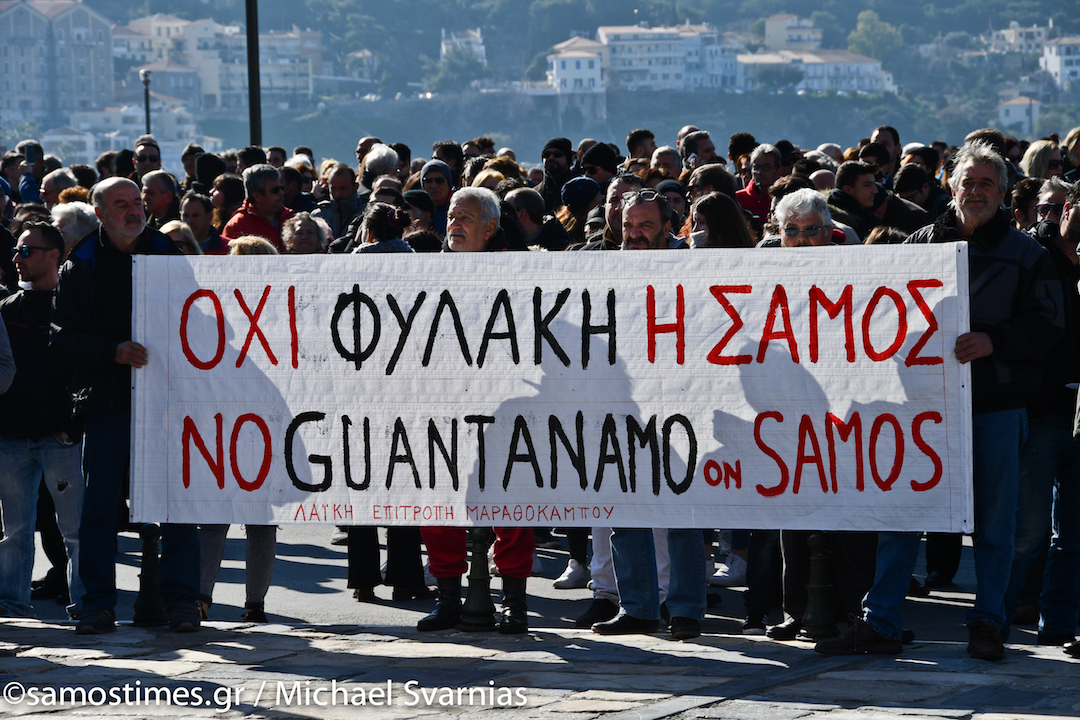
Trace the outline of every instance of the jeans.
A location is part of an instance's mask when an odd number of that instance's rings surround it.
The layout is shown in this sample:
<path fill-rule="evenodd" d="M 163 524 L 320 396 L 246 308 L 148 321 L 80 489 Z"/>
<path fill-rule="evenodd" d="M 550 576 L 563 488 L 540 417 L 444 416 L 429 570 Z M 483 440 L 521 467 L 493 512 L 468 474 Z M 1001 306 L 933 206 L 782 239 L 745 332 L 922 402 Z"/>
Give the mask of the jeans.
<path fill-rule="evenodd" d="M 83 471 L 87 481 L 79 537 L 81 551 L 79 571 L 85 590 L 83 605 L 86 610 L 114 609 L 117 601 L 114 543 L 116 532 L 117 507 L 124 495 L 124 481 L 129 471 L 130 415 L 126 412 L 90 415 L 86 419 L 83 455 Z M 199 543 L 196 525 L 161 524 L 161 557 L 159 569 L 159 590 L 166 608 L 193 607 L 198 596 L 199 580 Z"/>
<path fill-rule="evenodd" d="M 53 436 L 40 439 L 0 437 L 0 506 L 3 518 L 4 536 L 0 543 L 0 614 L 11 616 L 33 616 L 30 589 L 35 553 L 34 530 L 39 487 L 44 473 L 45 483 L 54 502 L 58 526 L 63 536 L 68 561 L 67 580 L 72 602 L 71 611 L 77 611 L 83 588 L 78 576 L 79 554 L 79 526 L 83 503 L 84 485 L 80 463 L 81 449 L 80 444 L 64 445 Z"/>
<path fill-rule="evenodd" d="M 1041 551 L 1052 519 L 1054 532 L 1043 583 L 1043 609 L 1040 621 L 1040 633 L 1069 636 L 1074 633 L 1080 596 L 1080 537 L 1080 442 L 1075 441 L 1072 434 L 1072 416 L 1042 416 L 1030 421 L 1029 437 L 1021 452 L 1019 490 L 1016 520 L 1016 544 L 1013 557 L 1012 572 L 1006 596 L 1006 607 L 1009 620 L 1021 604 L 1020 596 L 1030 569 Z M 1002 634 L 1007 636 L 1007 626 Z"/>
<path fill-rule="evenodd" d="M 652 530 L 639 528 L 615 528 L 611 539 L 617 584 L 622 612 L 638 619 L 660 619 L 659 583 Z M 665 603 L 671 615 L 701 620 L 706 609 L 705 547 L 701 531 L 696 529 L 668 529 L 668 546 L 671 560 L 669 589 Z"/>
<path fill-rule="evenodd" d="M 977 588 L 974 608 L 967 612 L 967 623 L 981 618 L 1000 630 L 1005 624 L 1005 594 L 1011 568 L 1015 537 L 1017 491 L 1020 453 L 1027 431 L 1026 411 L 1019 409 L 978 414 L 973 416 L 973 475 L 975 510 L 975 557 Z M 900 612 L 915 565 L 920 539 L 919 533 L 896 533 L 884 532 L 879 534 L 875 580 L 863 603 L 867 623 L 877 632 L 890 639 L 899 639 L 903 627 Z"/>

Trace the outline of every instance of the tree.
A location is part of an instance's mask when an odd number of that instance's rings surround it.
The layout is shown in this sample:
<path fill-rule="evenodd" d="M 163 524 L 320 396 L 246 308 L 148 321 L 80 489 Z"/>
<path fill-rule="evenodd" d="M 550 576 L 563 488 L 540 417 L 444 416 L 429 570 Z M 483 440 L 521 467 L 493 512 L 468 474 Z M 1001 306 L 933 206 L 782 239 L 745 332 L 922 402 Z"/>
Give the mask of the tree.
<path fill-rule="evenodd" d="M 796 67 L 784 64 L 764 65 L 757 68 L 755 72 L 755 89 L 773 92 L 792 89 L 804 79 L 804 71 Z"/>
<path fill-rule="evenodd" d="M 473 81 L 489 76 L 490 71 L 471 50 L 463 48 L 451 48 L 441 61 L 437 63 L 425 57 L 421 59 L 425 70 L 424 83 L 430 92 L 459 92 L 466 89 Z"/>
<path fill-rule="evenodd" d="M 848 49 L 852 52 L 872 57 L 880 60 L 897 52 L 904 44 L 903 36 L 899 29 L 888 23 L 881 21 L 879 15 L 875 12 L 868 9 L 858 14 L 856 29 L 848 37 Z"/>

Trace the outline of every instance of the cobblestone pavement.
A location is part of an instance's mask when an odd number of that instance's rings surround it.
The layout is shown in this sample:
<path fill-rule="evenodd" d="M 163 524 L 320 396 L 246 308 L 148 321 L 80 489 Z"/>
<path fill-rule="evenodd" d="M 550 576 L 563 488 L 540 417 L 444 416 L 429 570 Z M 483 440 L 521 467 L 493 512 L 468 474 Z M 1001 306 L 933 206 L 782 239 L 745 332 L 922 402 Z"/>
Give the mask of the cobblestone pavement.
<path fill-rule="evenodd" d="M 139 718 L 401 718 L 475 715 L 481 719 L 516 718 L 683 718 L 876 720 L 1074 718 L 1080 715 L 1080 660 L 1069 659 L 1060 649 L 1011 644 L 1005 661 L 993 663 L 969 659 L 961 642 L 916 642 L 897 657 L 824 657 L 813 652 L 811 643 L 711 633 L 690 641 L 675 641 L 666 635 L 606 637 L 580 630 L 538 629 L 521 636 L 449 631 L 423 634 L 401 627 L 208 623 L 197 633 L 180 635 L 121 624 L 114 634 L 78 637 L 70 625 L 44 621 L 0 619 L 0 714 L 6 717 Z M 166 693 L 172 703 L 155 701 Z"/>

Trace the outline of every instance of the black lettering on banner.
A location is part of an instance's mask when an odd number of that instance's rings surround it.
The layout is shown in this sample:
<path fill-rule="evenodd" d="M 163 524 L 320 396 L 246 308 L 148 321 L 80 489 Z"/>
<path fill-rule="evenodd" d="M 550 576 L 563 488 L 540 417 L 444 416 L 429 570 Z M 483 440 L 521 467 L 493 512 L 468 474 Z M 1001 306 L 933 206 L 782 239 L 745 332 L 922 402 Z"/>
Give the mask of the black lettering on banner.
<path fill-rule="evenodd" d="M 301 425 L 310 422 L 319 422 L 326 418 L 325 413 L 315 411 L 299 413 L 290 423 L 286 432 L 284 447 L 286 471 L 295 487 L 307 492 L 320 492 L 330 489 L 332 482 L 332 459 L 327 456 L 311 454 L 307 457 L 310 463 L 323 465 L 325 471 L 323 481 L 317 484 L 307 483 L 299 479 L 296 473 L 293 458 L 293 452 L 295 436 Z"/>
<path fill-rule="evenodd" d="M 353 363 L 357 371 L 361 368 L 363 362 L 373 353 L 381 335 L 381 322 L 379 313 L 376 305 L 370 297 L 359 291 L 359 286 L 354 284 L 352 293 L 340 293 L 331 321 L 331 336 L 335 348 L 344 359 Z M 350 351 L 343 344 L 339 328 L 341 317 L 344 311 L 351 304 L 353 312 L 352 330 L 353 347 Z M 361 303 L 369 309 L 372 319 L 372 337 L 366 348 L 361 349 L 361 314 L 360 309 Z"/>
<path fill-rule="evenodd" d="M 559 419 L 556 415 L 549 415 L 549 443 L 551 451 L 551 488 L 556 489 L 558 480 L 558 464 L 556 437 L 557 435 L 566 451 L 571 463 L 578 473 L 581 490 L 586 490 L 588 486 L 586 471 L 583 438 L 583 411 L 577 411 L 575 419 L 576 443 L 576 451 L 572 448 Z"/>
<path fill-rule="evenodd" d="M 681 414 L 676 414 L 669 417 L 663 425 L 663 448 L 664 470 L 668 486 L 677 496 L 688 490 L 692 482 L 696 467 L 698 446 L 695 433 L 689 420 Z M 689 443 L 689 456 L 687 460 L 686 477 L 679 483 L 674 482 L 671 471 L 671 454 L 670 443 L 672 427 L 677 423 L 683 427 L 688 437 Z"/>
<path fill-rule="evenodd" d="M 486 478 L 486 460 L 484 431 L 485 425 L 494 423 L 496 418 L 492 416 L 474 415 L 464 416 L 465 423 L 477 424 L 478 462 L 478 485 L 481 491 L 485 488 Z"/>
<path fill-rule="evenodd" d="M 344 474 L 347 487 L 358 490 L 366 490 L 370 487 L 371 475 L 371 457 L 370 420 L 366 416 L 363 421 L 364 455 L 364 465 L 365 469 L 363 482 L 354 484 L 351 471 L 351 453 L 349 441 L 349 428 L 353 423 L 347 415 L 342 415 L 343 432 L 342 437 L 344 461 Z"/>
<path fill-rule="evenodd" d="M 594 491 L 600 491 L 606 464 L 615 464 L 619 475 L 621 491 L 627 492 L 627 481 L 625 468 L 614 421 L 613 415 L 609 413 L 605 418 L 602 431 L 598 464 L 594 484 Z M 609 445 L 613 448 L 613 452 L 608 452 Z"/>
<path fill-rule="evenodd" d="M 588 290 L 582 291 L 583 318 L 581 330 L 582 334 L 582 368 L 587 369 L 590 358 L 590 340 L 592 335 L 608 334 L 608 355 L 609 365 L 614 365 L 616 356 L 616 314 L 615 310 L 616 298 L 614 289 L 609 289 L 607 297 L 608 323 L 604 325 L 591 325 L 591 297 Z"/>
<path fill-rule="evenodd" d="M 422 489 L 418 471 L 412 454 L 405 426 L 399 416 L 395 421 L 391 447 L 391 454 L 388 465 L 386 480 L 386 488 L 391 489 L 394 470 L 398 463 L 407 463 L 411 468 L 416 489 Z M 399 440 L 404 449 L 404 453 L 398 454 Z"/>
<path fill-rule="evenodd" d="M 570 288 L 565 288 L 558 293 L 553 308 L 546 314 L 541 314 L 542 289 L 535 286 L 533 298 L 534 336 L 534 365 L 541 365 L 543 351 L 542 340 L 546 340 L 548 344 L 565 367 L 569 367 L 570 360 L 549 329 L 550 324 L 562 309 L 570 293 Z"/>
<path fill-rule="evenodd" d="M 410 332 L 416 315 L 426 298 L 426 291 L 420 291 L 412 308 L 409 312 L 407 318 L 404 317 L 395 298 L 392 294 L 387 293 L 387 302 L 397 321 L 401 331 L 395 347 L 386 369 L 386 375 L 392 375 Z"/>
<path fill-rule="evenodd" d="M 451 449 L 449 453 L 437 428 L 433 419 L 429 419 L 428 424 L 429 485 L 432 490 L 436 484 L 435 463 L 435 449 L 437 445 L 450 473 L 452 486 L 455 491 L 459 489 L 458 450 L 458 420 L 454 417 L 451 421 Z"/>
<path fill-rule="evenodd" d="M 477 367 L 483 367 L 490 341 L 494 339 L 505 339 L 510 341 L 512 359 L 515 365 L 520 364 L 520 357 L 517 339 L 516 326 L 507 290 L 501 289 L 497 295 L 492 307 L 484 332 L 477 358 Z M 504 332 L 494 332 L 493 328 L 499 313 L 500 307 L 505 316 L 508 330 Z"/>
<path fill-rule="evenodd" d="M 520 462 L 529 462 L 533 468 L 536 486 L 543 489 L 543 481 L 533 442 L 526 422 L 522 415 L 517 415 L 515 419 L 508 457 L 503 480 L 503 490 L 507 489 L 514 464 Z M 527 449 L 527 453 L 518 453 L 518 444 L 523 439 Z"/>
<path fill-rule="evenodd" d="M 422 361 L 422 366 L 427 367 L 430 362 L 434 344 L 437 336 L 440 321 L 444 309 L 449 309 L 451 314 L 458 343 L 467 365 L 472 366 L 472 357 L 468 346 L 460 316 L 452 296 L 448 290 L 444 290 L 440 295 L 439 303 L 436 309 Z"/>
<path fill-rule="evenodd" d="M 659 445 L 656 426 L 657 422 L 656 414 L 652 416 L 643 430 L 637 420 L 632 416 L 628 414 L 626 418 L 627 438 L 629 453 L 629 483 L 631 492 L 636 492 L 636 452 L 638 446 L 643 449 L 647 446 L 651 449 L 652 491 L 657 497 L 660 493 L 660 460 Z"/>

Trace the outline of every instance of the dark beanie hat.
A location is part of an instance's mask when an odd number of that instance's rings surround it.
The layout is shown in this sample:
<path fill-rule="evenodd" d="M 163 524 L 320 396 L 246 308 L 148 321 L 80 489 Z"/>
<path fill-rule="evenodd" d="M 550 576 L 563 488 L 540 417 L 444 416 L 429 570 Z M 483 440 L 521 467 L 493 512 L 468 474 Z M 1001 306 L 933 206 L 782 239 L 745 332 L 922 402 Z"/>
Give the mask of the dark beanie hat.
<path fill-rule="evenodd" d="M 655 191 L 662 194 L 671 191 L 676 192 L 685 197 L 687 193 L 686 187 L 680 181 L 670 178 L 662 181 L 655 186 Z"/>
<path fill-rule="evenodd" d="M 578 177 L 572 179 L 564 184 L 561 190 L 561 200 L 574 213 L 579 212 L 586 206 L 601 192 L 600 185 L 593 179 L 586 177 Z"/>
<path fill-rule="evenodd" d="M 603 143 L 598 143 L 586 151 L 583 156 L 581 161 L 583 166 L 587 164 L 595 166 L 616 174 L 617 157 L 615 153 L 610 147 Z"/>
<path fill-rule="evenodd" d="M 423 165 L 420 175 L 421 182 L 431 172 L 436 172 L 442 174 L 446 177 L 448 183 L 453 186 L 454 181 L 453 172 L 448 164 L 440 160 L 432 159 Z"/>
<path fill-rule="evenodd" d="M 554 149 L 558 150 L 568 157 L 573 154 L 572 145 L 571 141 L 568 138 L 553 138 L 546 143 L 543 150 Z"/>
<path fill-rule="evenodd" d="M 226 173 L 227 169 L 225 161 L 214 153 L 203 153 L 196 156 L 195 163 L 196 173 L 192 189 L 204 194 L 208 194 L 213 185 L 214 180 L 220 175 Z"/>
<path fill-rule="evenodd" d="M 419 189 L 414 189 L 403 193 L 404 200 L 410 205 L 415 207 L 420 210 L 434 215 L 436 210 L 434 203 L 426 191 Z"/>

